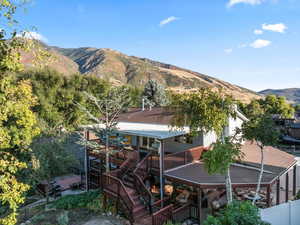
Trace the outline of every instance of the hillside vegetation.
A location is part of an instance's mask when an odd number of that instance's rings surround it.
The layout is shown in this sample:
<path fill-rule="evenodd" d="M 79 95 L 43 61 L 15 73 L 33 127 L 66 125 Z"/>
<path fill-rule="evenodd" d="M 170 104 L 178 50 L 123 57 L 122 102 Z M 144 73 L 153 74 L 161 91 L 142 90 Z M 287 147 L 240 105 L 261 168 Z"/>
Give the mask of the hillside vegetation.
<path fill-rule="evenodd" d="M 126 55 L 120 52 L 110 49 L 104 48 L 100 49 L 87 47 L 83 48 L 63 48 L 47 46 L 44 47 L 54 55 L 53 61 L 48 64 L 49 67 L 58 71 L 66 75 L 74 73 L 79 73 L 87 75 L 92 74 L 108 81 L 115 85 L 129 84 L 136 87 L 144 86 L 148 80 L 152 79 L 157 81 L 169 89 L 178 92 L 183 92 L 195 90 L 202 87 L 209 87 L 214 89 L 221 88 L 228 94 L 244 102 L 248 102 L 254 98 L 256 99 L 260 97 L 256 93 L 249 90 L 209 76 L 196 72 L 168 64 L 155 61 L 149 59 Z M 28 68 L 33 66 L 30 62 L 30 54 L 23 57 L 23 63 L 25 63 Z"/>
<path fill-rule="evenodd" d="M 272 95 L 282 96 L 286 97 L 287 100 L 291 102 L 296 104 L 300 104 L 300 88 L 288 88 L 286 89 L 267 89 L 260 92 L 259 93 L 263 95 L 267 95 L 274 94 Z"/>

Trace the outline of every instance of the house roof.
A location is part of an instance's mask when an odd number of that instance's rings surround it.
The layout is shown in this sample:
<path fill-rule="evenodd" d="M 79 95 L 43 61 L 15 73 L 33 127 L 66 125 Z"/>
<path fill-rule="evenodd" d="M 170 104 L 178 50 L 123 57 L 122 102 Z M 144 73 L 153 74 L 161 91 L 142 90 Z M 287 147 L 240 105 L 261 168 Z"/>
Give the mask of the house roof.
<path fill-rule="evenodd" d="M 170 109 L 166 107 L 154 107 L 156 108 L 142 110 L 141 108 L 132 108 L 127 112 L 123 113 L 119 115 L 118 120 L 120 122 L 143 123 L 154 124 L 160 124 L 171 125 L 174 114 L 171 109 Z M 237 115 L 237 117 L 241 118 L 244 121 L 248 120 L 240 111 L 236 109 Z"/>
<path fill-rule="evenodd" d="M 264 150 L 264 158 L 265 170 L 271 171 L 278 174 L 282 173 L 292 166 L 296 163 L 296 160 L 294 156 L 278 149 L 270 146 L 266 146 Z M 244 159 L 243 157 L 242 163 L 243 163 L 260 168 L 261 156 L 261 150 L 256 144 L 249 141 L 246 141 L 242 147 L 241 150 L 244 154 Z"/>
<path fill-rule="evenodd" d="M 164 107 L 154 107 L 156 108 L 142 110 L 141 108 L 132 108 L 127 112 L 123 113 L 119 115 L 118 120 L 120 122 L 144 123 L 153 124 L 160 124 L 171 125 L 173 116 L 174 116 L 174 113 L 170 110 Z"/>
<path fill-rule="evenodd" d="M 141 123 L 131 122 L 118 122 L 117 127 L 118 132 L 126 135 L 141 136 L 159 139 L 166 139 L 182 135 L 189 133 L 189 128 L 185 127 L 181 129 L 171 129 L 170 125 L 160 124 Z M 93 125 L 85 126 L 87 128 L 104 127 L 104 125 L 102 124 L 97 124 Z"/>
<path fill-rule="evenodd" d="M 191 184 L 197 186 L 209 188 L 209 187 L 224 186 L 225 184 L 225 175 L 221 174 L 208 174 L 202 162 L 192 162 L 194 163 L 187 164 L 183 166 L 172 169 L 165 171 L 164 175 L 168 178 L 172 180 L 178 180 L 186 182 L 187 184 Z M 245 166 L 237 164 L 233 164 L 230 168 L 231 181 L 233 185 L 238 186 L 256 185 L 257 183 L 260 171 L 258 169 Z M 277 176 L 277 174 L 268 172 L 264 172 L 262 179 L 262 185 L 266 184 L 270 184 Z"/>

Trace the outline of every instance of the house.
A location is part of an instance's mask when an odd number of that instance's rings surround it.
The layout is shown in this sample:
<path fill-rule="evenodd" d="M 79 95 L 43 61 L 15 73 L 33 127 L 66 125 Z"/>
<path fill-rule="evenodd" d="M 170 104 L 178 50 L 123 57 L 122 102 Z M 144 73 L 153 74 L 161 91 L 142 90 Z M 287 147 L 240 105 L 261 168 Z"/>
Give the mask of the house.
<path fill-rule="evenodd" d="M 87 149 L 88 188 L 102 188 L 105 194 L 105 199 L 109 198 L 115 200 L 117 209 L 122 211 L 128 218 L 132 224 L 143 224 L 162 225 L 168 220 L 183 221 L 187 219 L 194 219 L 200 223 L 202 222 L 208 209 L 214 211 L 226 203 L 224 175 L 209 175 L 204 168 L 201 159 L 202 153 L 207 150 L 210 145 L 216 141 L 216 135 L 212 132 L 206 134 L 200 133 L 196 137 L 189 135 L 189 128 L 175 129 L 171 126 L 174 114 L 165 108 L 157 108 L 143 110 L 139 108 L 134 108 L 118 116 L 117 132 L 116 136 L 123 136 L 125 141 L 121 146 L 110 146 L 120 151 L 110 157 L 111 172 L 104 172 L 105 156 L 100 149 Z M 289 200 L 297 192 L 296 181 L 296 161 L 293 156 L 271 147 L 266 150 L 266 166 L 263 176 L 260 206 L 265 207 Z M 242 161 L 231 166 L 230 171 L 234 190 L 237 198 L 244 199 L 251 199 L 251 193 L 257 185 L 260 163 L 260 151 L 254 143 L 245 142 L 242 147 L 245 157 Z M 234 134 L 236 128 L 240 128 L 247 119 L 244 115 L 237 111 L 237 118 L 229 118 L 228 125 L 225 129 L 225 134 L 230 136 Z M 89 141 L 100 141 L 89 131 L 87 137 Z"/>

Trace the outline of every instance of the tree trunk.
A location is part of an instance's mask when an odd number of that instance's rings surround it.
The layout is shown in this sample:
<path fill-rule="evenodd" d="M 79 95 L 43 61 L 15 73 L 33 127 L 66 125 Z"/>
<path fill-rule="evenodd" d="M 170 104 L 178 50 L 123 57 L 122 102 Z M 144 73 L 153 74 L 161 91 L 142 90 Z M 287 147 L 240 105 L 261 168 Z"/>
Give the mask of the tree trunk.
<path fill-rule="evenodd" d="M 106 132 L 106 137 L 105 150 L 106 158 L 105 156 L 106 160 L 106 172 L 109 172 L 110 170 L 109 165 L 110 167 L 109 158 L 109 142 L 108 138 L 109 138 L 107 133 Z"/>
<path fill-rule="evenodd" d="M 228 166 L 225 178 L 226 194 L 228 203 L 231 203 L 233 198 L 232 187 L 230 172 L 230 164 L 229 167 Z M 225 128 L 223 128 L 223 130 L 221 138 L 223 145 L 225 142 Z"/>
<path fill-rule="evenodd" d="M 258 182 L 254 198 L 253 199 L 252 204 L 254 205 L 259 195 L 259 194 L 261 183 L 262 178 L 264 170 L 264 157 L 263 146 L 260 146 L 261 152 L 261 164 L 259 178 L 258 177 Z"/>
<path fill-rule="evenodd" d="M 228 167 L 226 177 L 225 175 L 226 190 L 226 194 L 228 203 L 231 203 L 233 199 L 232 186 L 230 174 L 230 167 Z"/>

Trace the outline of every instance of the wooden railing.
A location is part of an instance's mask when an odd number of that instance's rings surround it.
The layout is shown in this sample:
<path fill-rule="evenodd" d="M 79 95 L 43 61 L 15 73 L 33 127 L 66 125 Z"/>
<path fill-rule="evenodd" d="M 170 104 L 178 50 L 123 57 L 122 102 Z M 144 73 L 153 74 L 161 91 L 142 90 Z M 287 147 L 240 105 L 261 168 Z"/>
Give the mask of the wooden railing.
<path fill-rule="evenodd" d="M 198 212 L 197 208 L 190 203 L 188 203 L 181 206 L 180 207 L 173 210 L 173 221 L 178 222 L 182 222 L 186 220 L 186 219 L 193 218 L 197 219 L 198 217 Z"/>
<path fill-rule="evenodd" d="M 165 155 L 164 160 L 164 169 L 167 170 L 180 166 L 187 164 L 200 159 L 202 154 L 206 149 L 205 147 L 201 146 L 197 147 L 186 150 L 182 152 L 173 153 L 171 154 Z M 155 170 L 159 170 L 159 156 L 156 156 L 152 155 L 149 160 L 149 167 Z"/>
<path fill-rule="evenodd" d="M 167 221 L 171 221 L 172 220 L 173 208 L 173 204 L 169 205 L 152 214 L 152 225 L 162 225 L 166 223 Z"/>
<path fill-rule="evenodd" d="M 134 201 L 128 192 L 126 188 L 121 180 L 115 176 L 117 172 L 113 171 L 111 175 L 107 173 L 103 173 L 104 186 L 104 190 L 121 202 L 126 214 L 130 220 L 133 220 L 133 216 L 132 213 L 134 206 Z"/>
<path fill-rule="evenodd" d="M 152 194 L 148 188 L 145 185 L 144 181 L 146 177 L 148 174 L 148 164 L 151 153 L 148 153 L 146 157 L 139 163 L 133 173 L 135 180 L 135 186 L 137 191 L 141 196 L 143 200 L 147 206 L 149 210 L 150 214 L 152 214 L 152 206 L 154 199 Z"/>

